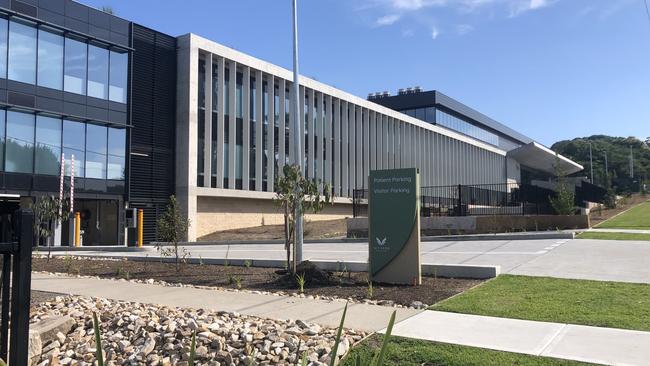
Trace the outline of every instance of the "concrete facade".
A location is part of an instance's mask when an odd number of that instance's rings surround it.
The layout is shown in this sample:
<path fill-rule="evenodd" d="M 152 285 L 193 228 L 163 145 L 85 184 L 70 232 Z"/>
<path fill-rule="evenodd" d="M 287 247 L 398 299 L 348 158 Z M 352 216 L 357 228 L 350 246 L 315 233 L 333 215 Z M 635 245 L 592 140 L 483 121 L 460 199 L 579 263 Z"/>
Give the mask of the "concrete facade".
<path fill-rule="evenodd" d="M 263 217 L 278 223 L 279 216 L 271 215 L 274 179 L 282 172 L 282 167 L 295 161 L 291 146 L 295 132 L 291 122 L 295 117 L 291 112 L 293 75 L 290 71 L 192 34 L 178 37 L 178 72 L 177 155 L 176 191 L 182 207 L 194 225 L 188 231 L 188 240 L 193 240 L 214 230 L 259 225 Z M 305 143 L 303 149 L 306 176 L 331 185 L 337 197 L 350 204 L 354 189 L 367 188 L 367 177 L 371 169 L 419 167 L 423 186 L 505 182 L 508 177 L 516 181 L 518 175 L 507 169 L 506 152 L 497 147 L 465 135 L 406 115 L 308 78 L 300 77 L 300 118 L 304 120 Z M 351 216 L 351 207 L 343 205 L 334 214 L 321 216 L 331 218 Z M 229 215 L 228 224 L 222 224 L 224 215 Z M 249 211 L 253 201 L 258 213 Z M 234 197 L 255 199 L 247 202 Z"/>
<path fill-rule="evenodd" d="M 234 197 L 200 197 L 197 201 L 196 226 L 196 237 L 200 238 L 214 232 L 267 225 L 279 225 L 284 223 L 283 212 L 274 202 L 268 199 L 249 199 Z M 304 219 L 308 221 L 330 220 L 339 219 L 351 215 L 351 209 L 349 204 L 338 203 L 327 207 L 317 214 L 307 214 Z"/>

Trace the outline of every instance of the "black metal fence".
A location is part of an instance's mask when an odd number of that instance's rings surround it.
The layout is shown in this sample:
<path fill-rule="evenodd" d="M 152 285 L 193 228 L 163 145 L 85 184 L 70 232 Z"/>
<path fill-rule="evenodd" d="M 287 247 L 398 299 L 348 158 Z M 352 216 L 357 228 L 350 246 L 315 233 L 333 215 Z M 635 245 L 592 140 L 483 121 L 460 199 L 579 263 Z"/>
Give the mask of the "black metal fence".
<path fill-rule="evenodd" d="M 425 217 L 438 216 L 469 216 L 492 215 L 531 215 L 554 214 L 553 210 L 549 203 L 549 197 L 553 197 L 557 194 L 552 190 L 530 185 L 515 183 L 502 183 L 498 184 L 486 184 L 421 187 L 421 215 Z M 368 189 L 361 189 L 353 191 L 353 217 L 367 216 L 368 194 Z"/>
<path fill-rule="evenodd" d="M 29 317 L 30 303 L 30 292 L 32 261 L 32 246 L 34 237 L 33 224 L 33 213 L 29 210 L 20 210 L 11 215 L 2 215 L 0 223 L 0 254 L 2 254 L 2 271 L 0 295 L 1 299 L 0 326 L 0 358 L 12 366 L 26 366 L 28 362 Z"/>

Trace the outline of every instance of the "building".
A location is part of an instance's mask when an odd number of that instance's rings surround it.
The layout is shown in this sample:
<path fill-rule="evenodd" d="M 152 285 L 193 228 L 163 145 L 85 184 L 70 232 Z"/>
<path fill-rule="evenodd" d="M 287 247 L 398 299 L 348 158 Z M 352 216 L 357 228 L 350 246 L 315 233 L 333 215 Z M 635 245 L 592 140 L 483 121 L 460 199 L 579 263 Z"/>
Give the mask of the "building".
<path fill-rule="evenodd" d="M 0 130 L 2 145 L 0 152 L 0 189 L 2 200 L 2 212 L 6 214 L 20 205 L 27 206 L 40 196 L 59 194 L 59 177 L 61 158 L 65 160 L 65 191 L 68 192 L 74 161 L 74 211 L 80 213 L 84 244 L 124 244 L 124 214 L 126 206 L 146 207 L 149 212 L 159 210 L 174 191 L 173 174 L 173 153 L 174 139 L 176 39 L 70 0 L 40 0 L 0 1 Z M 68 244 L 68 225 L 62 225 L 62 244 Z"/>
<path fill-rule="evenodd" d="M 282 218 L 272 200 L 275 180 L 284 165 L 294 161 L 291 99 L 292 72 L 192 34 L 173 37 L 69 0 L 0 0 L 0 116 L 2 147 L 0 182 L 3 213 L 47 195 L 58 195 L 60 163 L 63 156 L 68 190 L 74 154 L 74 211 L 80 213 L 85 245 L 133 243 L 125 227 L 125 211 L 129 208 L 144 209 L 145 242 L 156 241 L 155 221 L 171 194 L 176 195 L 192 223 L 187 239 L 194 240 L 219 230 L 280 223 Z M 300 117 L 304 122 L 304 160 L 307 176 L 331 184 L 336 193 L 336 204 L 310 220 L 350 216 L 353 190 L 366 187 L 370 169 L 419 167 L 423 185 L 441 185 L 522 181 L 531 172 L 548 174 L 557 157 L 543 146 L 435 91 L 366 100 L 311 79 L 300 77 Z M 583 168 L 560 156 L 561 163 L 570 171 Z M 67 226 L 63 224 L 62 235 L 65 246 Z"/>

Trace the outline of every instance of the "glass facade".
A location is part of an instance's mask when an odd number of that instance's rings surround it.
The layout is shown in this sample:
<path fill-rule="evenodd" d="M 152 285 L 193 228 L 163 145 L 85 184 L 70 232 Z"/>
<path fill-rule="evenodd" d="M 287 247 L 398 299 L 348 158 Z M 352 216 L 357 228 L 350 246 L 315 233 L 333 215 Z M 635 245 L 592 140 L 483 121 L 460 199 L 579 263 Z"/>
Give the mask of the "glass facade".
<path fill-rule="evenodd" d="M 84 164 L 85 160 L 85 138 L 81 138 L 86 135 L 86 125 L 80 122 L 65 120 L 63 120 L 63 149 L 65 160 L 65 176 L 71 176 L 72 161 L 74 158 L 74 164 L 75 176 L 81 177 L 85 176 Z"/>
<path fill-rule="evenodd" d="M 8 30 L 8 22 L 5 18 L 0 18 L 0 78 L 6 78 L 7 72 L 7 52 Z"/>
<path fill-rule="evenodd" d="M 109 53 L 107 49 L 101 48 L 93 45 L 89 45 L 88 52 L 88 72 L 87 95 L 93 97 L 101 99 L 107 99 L 108 94 L 109 60 Z"/>
<path fill-rule="evenodd" d="M 34 84 L 36 80 L 36 56 L 37 34 L 36 28 L 16 21 L 9 21 L 9 40 L 8 63 L 8 79 L 31 84 Z"/>
<path fill-rule="evenodd" d="M 43 29 L 39 29 L 38 56 L 38 68 L 37 77 L 39 86 L 49 87 L 53 89 L 62 90 L 63 84 L 63 65 L 64 43 L 64 39 L 61 35 L 50 32 Z"/>
<path fill-rule="evenodd" d="M 430 123 L 439 125 L 482 141 L 493 145 L 507 151 L 511 150 L 520 146 L 520 144 L 466 121 L 462 119 L 433 107 L 428 107 L 424 108 L 418 108 L 399 111 L 410 116 Z"/>
<path fill-rule="evenodd" d="M 0 77 L 16 81 L 112 101 L 125 104 L 127 100 L 128 68 L 128 51 L 108 50 L 108 45 L 90 44 L 85 40 L 64 36 L 57 30 L 44 26 L 38 27 L 30 22 L 19 20 L 7 20 L 0 17 Z"/>
<path fill-rule="evenodd" d="M 49 175 L 60 175 L 61 152 L 65 155 L 65 175 L 71 175 L 71 160 L 74 155 L 74 168 L 76 177 L 117 180 L 125 180 L 126 142 L 126 130 L 63 119 L 56 117 L 11 110 L 0 110 L 0 143 L 3 147 L 0 152 L 2 170 L 9 172 Z M 6 137 L 3 135 L 6 127 Z"/>
<path fill-rule="evenodd" d="M 32 173 L 33 169 L 34 143 L 35 133 L 35 115 L 26 113 L 11 111 L 7 112 L 5 170 L 9 172 L 28 173 Z"/>
<path fill-rule="evenodd" d="M 110 68 L 109 73 L 110 77 L 109 86 L 109 100 L 120 103 L 126 103 L 127 99 L 128 71 L 128 53 L 124 52 L 123 53 L 112 51 L 110 51 Z"/>
<path fill-rule="evenodd" d="M 35 166 L 34 173 L 39 174 L 56 175 L 60 174 L 60 166 L 62 130 L 62 120 L 57 118 L 48 117 L 40 115 L 36 117 L 36 139 Z"/>
<path fill-rule="evenodd" d="M 86 77 L 87 55 L 87 45 L 77 40 L 70 38 L 65 38 L 65 54 L 64 77 L 64 90 L 68 92 L 85 95 L 86 93 Z"/>

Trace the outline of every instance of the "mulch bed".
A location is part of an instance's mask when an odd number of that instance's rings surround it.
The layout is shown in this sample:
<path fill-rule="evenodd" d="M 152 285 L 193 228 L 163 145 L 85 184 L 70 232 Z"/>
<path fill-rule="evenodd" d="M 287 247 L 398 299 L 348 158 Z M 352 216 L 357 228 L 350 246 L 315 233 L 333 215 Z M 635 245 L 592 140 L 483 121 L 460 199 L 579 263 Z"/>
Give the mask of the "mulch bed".
<path fill-rule="evenodd" d="M 280 270 L 274 268 L 189 264 L 181 265 L 180 271 L 176 270 L 175 265 L 170 263 L 80 259 L 53 257 L 49 261 L 45 258 L 33 258 L 33 271 L 57 272 L 109 278 L 150 279 L 172 283 L 236 288 L 239 282 L 239 288 L 247 290 L 297 292 L 297 284 L 293 277 L 287 275 Z M 373 284 L 373 300 L 389 300 L 401 305 L 409 305 L 414 301 L 419 301 L 425 304 L 433 304 L 480 284 L 482 280 L 423 277 L 423 284 L 417 287 L 400 285 Z M 308 279 L 304 289 L 305 295 L 335 296 L 341 298 L 368 299 L 367 273 L 327 272 L 327 279 Z"/>

